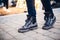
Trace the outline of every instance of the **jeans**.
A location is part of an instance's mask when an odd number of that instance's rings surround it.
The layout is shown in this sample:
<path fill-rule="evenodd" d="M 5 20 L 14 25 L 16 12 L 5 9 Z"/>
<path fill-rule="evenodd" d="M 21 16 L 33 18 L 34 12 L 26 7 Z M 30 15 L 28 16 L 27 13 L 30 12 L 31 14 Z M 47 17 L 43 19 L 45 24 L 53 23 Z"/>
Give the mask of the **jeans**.
<path fill-rule="evenodd" d="M 35 0 L 26 0 L 27 7 L 28 11 L 28 15 L 33 16 L 37 17 L 36 16 L 35 4 Z M 53 14 L 53 12 L 50 4 L 50 0 L 41 0 L 42 3 L 45 9 L 45 12 L 49 12 L 49 13 Z"/>

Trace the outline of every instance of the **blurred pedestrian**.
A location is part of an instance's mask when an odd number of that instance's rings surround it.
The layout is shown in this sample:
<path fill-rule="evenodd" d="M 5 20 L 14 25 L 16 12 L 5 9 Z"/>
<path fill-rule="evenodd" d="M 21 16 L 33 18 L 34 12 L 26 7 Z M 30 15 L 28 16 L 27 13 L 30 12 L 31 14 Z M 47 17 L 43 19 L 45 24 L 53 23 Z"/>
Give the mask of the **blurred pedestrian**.
<path fill-rule="evenodd" d="M 3 0 L 4 5 L 3 9 L 8 12 L 10 12 L 10 10 L 8 10 L 8 6 L 9 8 L 8 4 L 8 0 Z"/>

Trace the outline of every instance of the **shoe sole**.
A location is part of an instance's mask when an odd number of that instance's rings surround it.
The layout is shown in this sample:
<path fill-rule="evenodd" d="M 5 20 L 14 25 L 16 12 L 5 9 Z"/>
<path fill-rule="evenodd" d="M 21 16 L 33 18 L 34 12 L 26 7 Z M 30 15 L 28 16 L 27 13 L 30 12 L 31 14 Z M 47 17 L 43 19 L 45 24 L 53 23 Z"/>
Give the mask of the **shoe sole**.
<path fill-rule="evenodd" d="M 25 30 L 19 30 L 21 31 L 18 30 L 19 33 L 24 33 L 30 31 L 35 30 L 39 27 L 34 27 L 32 28 L 32 27 Z"/>
<path fill-rule="evenodd" d="M 50 29 L 55 27 L 52 26 L 49 28 L 44 28 L 44 27 L 41 29 L 48 30 Z M 48 25 L 48 27 L 49 27 L 49 26 Z"/>

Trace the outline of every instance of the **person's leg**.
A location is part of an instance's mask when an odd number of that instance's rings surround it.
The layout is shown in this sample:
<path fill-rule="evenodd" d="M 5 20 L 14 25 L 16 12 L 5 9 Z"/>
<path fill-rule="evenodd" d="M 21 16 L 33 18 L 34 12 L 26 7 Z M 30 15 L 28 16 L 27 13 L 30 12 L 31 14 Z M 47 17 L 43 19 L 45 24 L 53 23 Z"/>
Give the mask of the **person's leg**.
<path fill-rule="evenodd" d="M 8 0 L 5 0 L 4 4 L 5 3 L 6 10 L 7 8 L 8 10 Z"/>
<path fill-rule="evenodd" d="M 42 3 L 45 9 L 45 13 L 43 14 L 45 14 L 44 19 L 46 21 L 43 27 L 42 28 L 47 30 L 51 28 L 52 28 L 53 25 L 56 19 L 54 15 L 51 7 L 50 0 L 41 0 Z"/>
<path fill-rule="evenodd" d="M 8 0 L 6 0 L 6 7 L 8 10 Z"/>
<path fill-rule="evenodd" d="M 32 16 L 36 16 L 35 5 L 35 0 L 26 0 L 26 2 L 28 10 L 28 14 Z"/>
<path fill-rule="evenodd" d="M 41 0 L 42 3 L 45 9 L 45 12 L 51 12 L 52 15 L 53 13 L 50 3 L 50 0 Z"/>
<path fill-rule="evenodd" d="M 34 2 L 35 4 L 35 0 L 26 0 L 27 7 L 28 11 L 27 19 L 25 25 L 17 31 L 22 33 L 32 30 L 37 29 L 37 25 L 36 18 L 36 12 Z"/>

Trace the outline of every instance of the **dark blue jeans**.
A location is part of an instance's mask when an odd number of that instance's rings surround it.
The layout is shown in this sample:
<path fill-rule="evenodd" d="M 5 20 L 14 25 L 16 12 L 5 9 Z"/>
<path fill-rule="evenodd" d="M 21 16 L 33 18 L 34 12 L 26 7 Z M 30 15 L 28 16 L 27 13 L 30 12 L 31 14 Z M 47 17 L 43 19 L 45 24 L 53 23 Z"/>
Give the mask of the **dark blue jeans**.
<path fill-rule="evenodd" d="M 36 0 L 26 0 L 28 11 L 28 15 L 33 16 L 37 17 L 36 16 L 36 12 L 35 7 L 35 2 L 34 1 Z M 42 3 L 45 9 L 45 12 L 50 12 L 52 15 L 53 13 L 50 3 L 50 0 L 41 0 Z"/>

